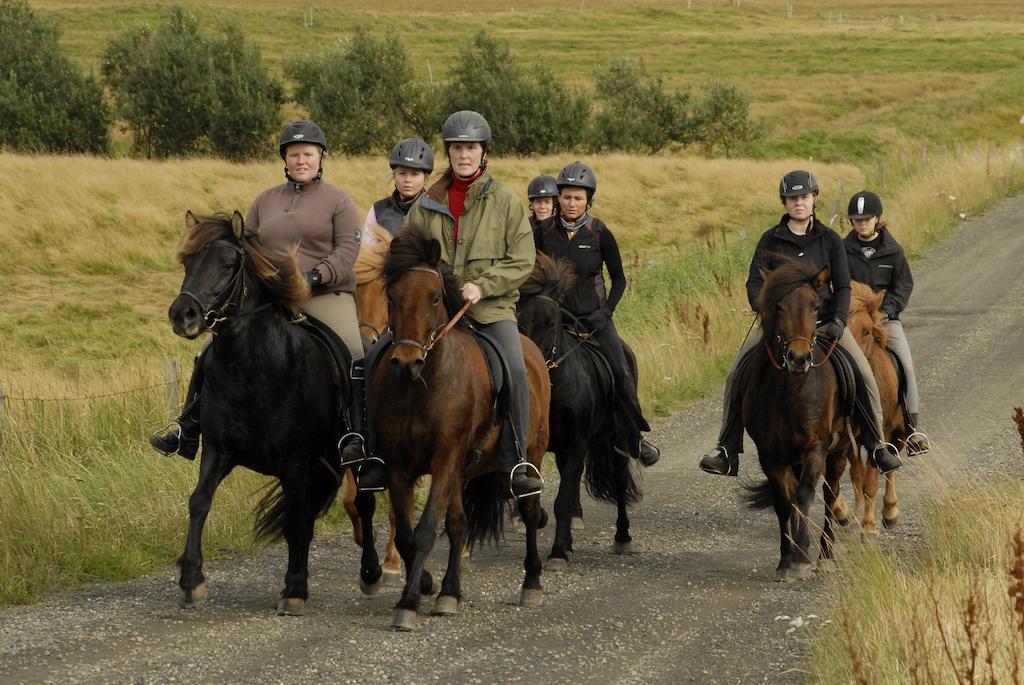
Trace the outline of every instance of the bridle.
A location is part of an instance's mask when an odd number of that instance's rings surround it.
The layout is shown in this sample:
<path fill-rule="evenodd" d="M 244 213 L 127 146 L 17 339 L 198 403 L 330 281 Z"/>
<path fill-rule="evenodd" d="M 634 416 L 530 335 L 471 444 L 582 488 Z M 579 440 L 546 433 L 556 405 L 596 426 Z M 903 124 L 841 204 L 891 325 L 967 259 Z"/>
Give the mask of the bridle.
<path fill-rule="evenodd" d="M 552 303 L 558 308 L 561 314 L 572 317 L 574 330 L 577 341 L 569 350 L 558 357 L 559 330 L 562 324 L 556 324 L 552 345 L 545 356 L 545 362 L 548 370 L 556 368 L 582 346 L 590 336 L 589 332 L 580 329 L 580 318 L 570 311 L 554 298 L 544 294 L 531 295 L 530 299 L 537 299 Z"/>
<path fill-rule="evenodd" d="M 212 246 L 233 250 L 239 255 L 240 259 L 237 269 L 228 284 L 205 305 L 190 291 L 182 288 L 180 294 L 191 298 L 203 313 L 203 323 L 208 330 L 214 333 L 217 325 L 234 317 L 250 315 L 269 307 L 270 303 L 246 312 L 239 312 L 248 295 L 249 290 L 246 284 L 246 273 L 245 264 L 247 257 L 247 253 L 241 246 L 226 240 L 218 239 L 210 242 L 204 247 L 203 251 Z"/>
<path fill-rule="evenodd" d="M 441 281 L 441 296 L 435 304 L 434 309 L 434 317 L 426 341 L 422 342 L 410 339 L 397 339 L 392 341 L 392 346 L 405 345 L 414 347 L 422 351 L 424 362 L 431 349 L 449 332 L 453 329 L 456 324 L 468 310 L 472 303 L 466 302 L 460 310 L 446 323 L 438 325 L 438 320 L 445 293 L 444 280 L 439 271 L 428 267 L 412 267 L 406 272 L 419 272 L 433 274 Z"/>
<path fill-rule="evenodd" d="M 815 334 L 811 339 L 801 336 L 789 338 L 778 331 L 774 337 L 775 344 L 779 346 L 783 360 L 781 364 L 776 360 L 767 337 L 762 340 L 770 362 L 775 369 L 780 370 L 792 371 L 787 361 L 789 349 L 793 342 L 802 341 L 807 343 L 810 347 L 812 358 L 814 351 L 817 347 L 815 343 L 819 336 Z M 809 368 L 817 368 L 823 366 L 829 359 L 838 344 L 839 340 L 835 339 L 832 343 L 821 360 L 817 362 L 812 361 Z M 799 289 L 802 285 L 793 290 Z"/>

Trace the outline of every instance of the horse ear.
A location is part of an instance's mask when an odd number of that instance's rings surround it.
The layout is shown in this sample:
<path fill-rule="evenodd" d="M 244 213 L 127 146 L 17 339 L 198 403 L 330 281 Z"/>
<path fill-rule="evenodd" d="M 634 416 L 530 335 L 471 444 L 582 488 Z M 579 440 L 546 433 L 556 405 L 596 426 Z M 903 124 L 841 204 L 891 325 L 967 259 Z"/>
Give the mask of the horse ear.
<path fill-rule="evenodd" d="M 812 281 L 812 284 L 815 289 L 821 288 L 830 282 L 830 268 L 826 265 L 815 275 Z"/>
<path fill-rule="evenodd" d="M 871 309 L 874 311 L 880 311 L 881 307 L 886 291 L 883 289 L 874 294 L 871 301 Z"/>
<path fill-rule="evenodd" d="M 427 247 L 427 263 L 433 268 L 437 267 L 441 259 L 441 246 L 439 241 L 435 239 L 431 239 Z"/>
<path fill-rule="evenodd" d="M 244 234 L 244 220 L 241 214 L 236 209 L 233 213 L 231 220 L 232 227 L 235 238 L 240 241 Z"/>
<path fill-rule="evenodd" d="M 185 223 L 187 230 L 193 227 L 199 223 L 195 216 L 191 210 L 187 210 L 185 217 Z"/>
<path fill-rule="evenodd" d="M 767 280 L 768 277 L 771 272 L 770 270 L 764 267 L 759 267 L 759 271 L 762 278 L 762 280 Z"/>

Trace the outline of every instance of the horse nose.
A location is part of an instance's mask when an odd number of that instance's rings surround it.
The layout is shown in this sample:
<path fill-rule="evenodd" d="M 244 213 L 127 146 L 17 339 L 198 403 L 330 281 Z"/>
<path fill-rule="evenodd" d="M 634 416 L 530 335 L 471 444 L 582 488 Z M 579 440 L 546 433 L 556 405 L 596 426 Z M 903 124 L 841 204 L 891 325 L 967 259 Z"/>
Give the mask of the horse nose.
<path fill-rule="evenodd" d="M 168 311 L 168 316 L 175 334 L 190 339 L 197 337 L 201 331 L 202 327 L 201 313 L 193 299 L 180 294 L 171 304 Z"/>
<path fill-rule="evenodd" d="M 786 353 L 786 361 L 789 369 L 796 372 L 805 373 L 811 368 L 811 356 L 809 352 L 805 354 L 799 354 L 790 349 Z"/>
<path fill-rule="evenodd" d="M 391 363 L 392 367 L 395 371 L 409 380 L 418 380 L 425 364 L 425 360 L 421 357 L 416 357 L 410 360 L 402 360 L 392 356 Z"/>

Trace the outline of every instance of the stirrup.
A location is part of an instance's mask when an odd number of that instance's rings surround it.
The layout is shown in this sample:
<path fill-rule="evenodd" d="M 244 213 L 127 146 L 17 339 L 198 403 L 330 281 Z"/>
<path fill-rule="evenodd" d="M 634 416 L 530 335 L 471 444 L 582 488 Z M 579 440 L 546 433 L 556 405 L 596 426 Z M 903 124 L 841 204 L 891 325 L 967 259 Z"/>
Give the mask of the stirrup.
<path fill-rule="evenodd" d="M 728 449 L 722 445 L 717 445 L 715 449 L 702 457 L 699 463 L 699 468 L 705 472 L 715 475 L 721 475 L 734 477 L 738 476 L 738 464 L 739 466 L 738 452 L 735 459 L 730 458 Z M 705 467 L 704 463 L 705 459 L 711 455 L 713 451 L 718 451 L 725 460 L 727 465 L 727 471 L 713 470 Z"/>
<path fill-rule="evenodd" d="M 158 452 L 166 456 L 174 456 L 179 454 L 182 443 L 182 428 L 179 422 L 176 420 L 168 424 L 163 428 L 152 434 L 150 438 L 150 445 Z M 172 432 L 177 437 L 177 448 L 170 451 L 162 449 L 157 446 L 155 438 L 159 436 Z M 161 437 L 159 441 L 163 442 L 165 440 Z"/>
<path fill-rule="evenodd" d="M 381 492 L 386 490 L 386 485 L 365 487 L 360 483 L 359 472 L 363 467 L 374 463 L 379 464 L 379 468 L 386 469 L 386 464 L 383 459 L 377 456 L 370 456 L 363 459 L 359 462 L 360 468 L 355 473 L 356 486 L 358 491 L 363 492 Z"/>
<path fill-rule="evenodd" d="M 361 433 L 354 432 L 350 432 L 343 435 L 339 440 L 337 444 L 337 449 L 340 461 L 341 468 L 352 468 L 365 463 L 371 458 L 366 456 L 365 445 L 365 440 Z M 349 445 L 345 444 L 352 438 L 357 438 L 364 443 L 360 447 L 363 456 L 359 459 L 344 461 L 344 449 Z"/>
<path fill-rule="evenodd" d="M 513 499 L 521 499 L 539 494 L 543 491 L 544 481 L 542 474 L 536 466 L 527 461 L 521 461 L 512 468 L 509 473 L 510 493 Z M 517 469 L 525 466 L 527 471 L 527 477 L 529 474 L 529 469 L 533 469 L 537 477 L 541 482 L 541 487 L 534 491 L 517 495 L 511 487 L 511 483 Z"/>
<path fill-rule="evenodd" d="M 902 466 L 902 459 L 900 456 L 899 450 L 891 443 L 884 441 L 880 441 L 872 451 L 871 456 L 872 463 L 879 472 L 883 475 L 894 471 Z M 887 447 L 891 449 L 891 454 L 895 455 L 896 458 L 900 465 L 894 468 L 884 471 L 879 466 L 876 456 L 878 451 Z"/>
<path fill-rule="evenodd" d="M 917 456 L 925 454 L 929 452 L 931 447 L 931 442 L 926 433 L 915 428 L 911 434 L 903 441 L 907 448 L 907 452 L 908 456 Z M 926 446 L 922 449 L 917 450 L 912 449 L 911 442 L 916 437 L 923 438 Z"/>

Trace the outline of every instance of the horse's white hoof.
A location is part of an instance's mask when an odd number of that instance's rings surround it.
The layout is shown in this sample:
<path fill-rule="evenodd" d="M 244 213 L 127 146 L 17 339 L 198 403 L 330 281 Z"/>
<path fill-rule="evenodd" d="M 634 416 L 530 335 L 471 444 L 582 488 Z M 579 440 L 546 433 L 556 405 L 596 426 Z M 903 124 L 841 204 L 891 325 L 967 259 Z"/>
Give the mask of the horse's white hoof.
<path fill-rule="evenodd" d="M 374 583 L 367 583 L 360 577 L 360 589 L 363 594 L 369 596 L 375 595 L 385 583 L 386 573 L 382 573 Z"/>
<path fill-rule="evenodd" d="M 395 631 L 406 632 L 415 630 L 417 626 L 417 612 L 407 609 L 396 609 L 392 626 Z"/>
<path fill-rule="evenodd" d="M 568 562 L 566 559 L 559 557 L 549 557 L 545 565 L 545 570 L 549 572 L 563 572 L 568 570 Z"/>
<path fill-rule="evenodd" d="M 582 517 L 575 517 L 575 516 L 571 518 L 570 525 L 570 531 L 583 531 L 585 528 L 584 521 Z"/>
<path fill-rule="evenodd" d="M 277 605 L 277 616 L 302 616 L 306 614 L 307 610 L 307 604 L 306 600 L 299 598 L 281 598 Z"/>
<path fill-rule="evenodd" d="M 449 616 L 457 614 L 458 610 L 458 600 L 454 597 L 446 595 L 440 595 L 436 598 L 434 607 L 431 614 L 441 616 Z"/>
<path fill-rule="evenodd" d="M 523 588 L 521 592 L 520 602 L 520 606 L 529 608 L 539 606 L 543 604 L 544 596 L 542 589 L 533 589 Z"/>

